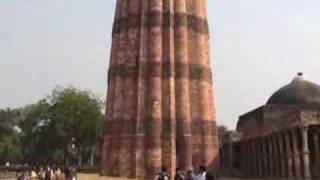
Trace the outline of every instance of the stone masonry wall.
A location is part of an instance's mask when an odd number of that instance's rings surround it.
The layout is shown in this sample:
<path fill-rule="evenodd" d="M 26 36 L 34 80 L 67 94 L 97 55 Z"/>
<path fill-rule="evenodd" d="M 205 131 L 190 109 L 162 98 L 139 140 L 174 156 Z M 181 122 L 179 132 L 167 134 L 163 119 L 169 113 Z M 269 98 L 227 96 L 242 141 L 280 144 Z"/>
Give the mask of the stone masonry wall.
<path fill-rule="evenodd" d="M 218 163 L 218 144 L 216 127 L 212 77 L 212 72 L 210 68 L 210 51 L 208 25 L 206 17 L 206 0 L 117 0 L 112 39 L 112 45 L 108 78 L 108 88 L 105 127 L 101 158 L 101 174 L 111 176 L 122 176 L 146 178 L 154 176 L 160 169 L 162 165 L 167 166 L 172 176 L 177 165 L 186 170 L 204 164 L 213 169 Z"/>

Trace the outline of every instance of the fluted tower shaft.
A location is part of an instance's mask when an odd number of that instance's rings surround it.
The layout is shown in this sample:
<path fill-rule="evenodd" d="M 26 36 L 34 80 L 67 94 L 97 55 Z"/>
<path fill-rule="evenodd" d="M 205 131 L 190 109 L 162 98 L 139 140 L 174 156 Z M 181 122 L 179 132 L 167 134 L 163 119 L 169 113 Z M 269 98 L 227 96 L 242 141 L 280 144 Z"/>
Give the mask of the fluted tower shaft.
<path fill-rule="evenodd" d="M 208 27 L 206 11 L 206 0 L 118 0 L 117 3 L 112 38 L 111 58 L 108 76 L 108 87 L 105 126 L 101 154 L 101 174 L 111 176 L 123 176 L 143 178 L 150 178 L 160 171 L 161 166 L 167 166 L 170 174 L 173 175 L 177 165 L 185 170 L 196 168 L 200 165 L 206 165 L 213 170 L 217 162 L 217 156 L 218 148 L 213 91 L 212 74 L 210 67 L 210 48 Z"/>

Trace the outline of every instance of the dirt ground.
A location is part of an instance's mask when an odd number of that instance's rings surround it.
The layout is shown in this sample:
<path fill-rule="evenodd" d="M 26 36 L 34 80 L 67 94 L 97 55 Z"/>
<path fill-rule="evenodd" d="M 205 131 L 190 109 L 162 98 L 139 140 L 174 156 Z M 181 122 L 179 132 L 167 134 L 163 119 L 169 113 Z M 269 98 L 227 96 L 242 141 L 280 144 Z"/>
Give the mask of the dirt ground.
<path fill-rule="evenodd" d="M 123 178 L 119 178 L 105 177 L 101 177 L 97 174 L 79 174 L 79 180 L 133 180 L 131 179 Z M 243 179 L 221 179 L 224 180 L 245 180 Z M 254 179 L 257 180 L 259 179 Z"/>
<path fill-rule="evenodd" d="M 97 174 L 79 174 L 78 176 L 79 180 L 133 180 L 131 179 L 123 178 L 119 178 L 105 177 L 101 177 Z"/>

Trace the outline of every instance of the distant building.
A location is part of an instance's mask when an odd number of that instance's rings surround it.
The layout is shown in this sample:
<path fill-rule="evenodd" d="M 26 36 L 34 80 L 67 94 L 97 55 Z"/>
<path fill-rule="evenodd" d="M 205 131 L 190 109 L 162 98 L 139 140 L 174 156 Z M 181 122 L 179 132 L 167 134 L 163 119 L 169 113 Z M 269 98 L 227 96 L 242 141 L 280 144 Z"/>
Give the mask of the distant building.
<path fill-rule="evenodd" d="M 220 152 L 222 173 L 230 175 L 248 177 L 292 178 L 307 179 L 312 177 L 319 178 L 320 158 L 319 140 L 320 130 L 320 86 L 304 79 L 302 73 L 298 73 L 298 76 L 293 79 L 291 83 L 285 86 L 273 94 L 269 99 L 265 105 L 243 115 L 239 118 L 236 131 L 225 134 Z"/>

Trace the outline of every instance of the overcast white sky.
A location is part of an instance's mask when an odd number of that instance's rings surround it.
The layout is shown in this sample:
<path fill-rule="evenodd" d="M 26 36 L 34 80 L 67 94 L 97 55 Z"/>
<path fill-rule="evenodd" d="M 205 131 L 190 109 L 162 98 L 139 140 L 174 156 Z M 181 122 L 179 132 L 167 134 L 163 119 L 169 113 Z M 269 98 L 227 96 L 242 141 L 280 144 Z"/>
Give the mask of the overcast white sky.
<path fill-rule="evenodd" d="M 218 124 L 224 124 L 231 128 L 235 127 L 238 116 L 265 103 L 270 95 L 280 87 L 290 82 L 298 71 L 304 72 L 310 80 L 320 84 L 320 19 L 320 0 L 208 0 L 209 19 L 212 42 L 212 57 L 215 74 L 216 105 L 218 118 Z M 34 102 L 49 94 L 56 85 L 66 86 L 71 85 L 80 88 L 90 90 L 105 99 L 107 72 L 111 39 L 111 30 L 114 12 L 115 0 L 0 0 L 0 108 L 9 107 L 17 107 Z"/>

